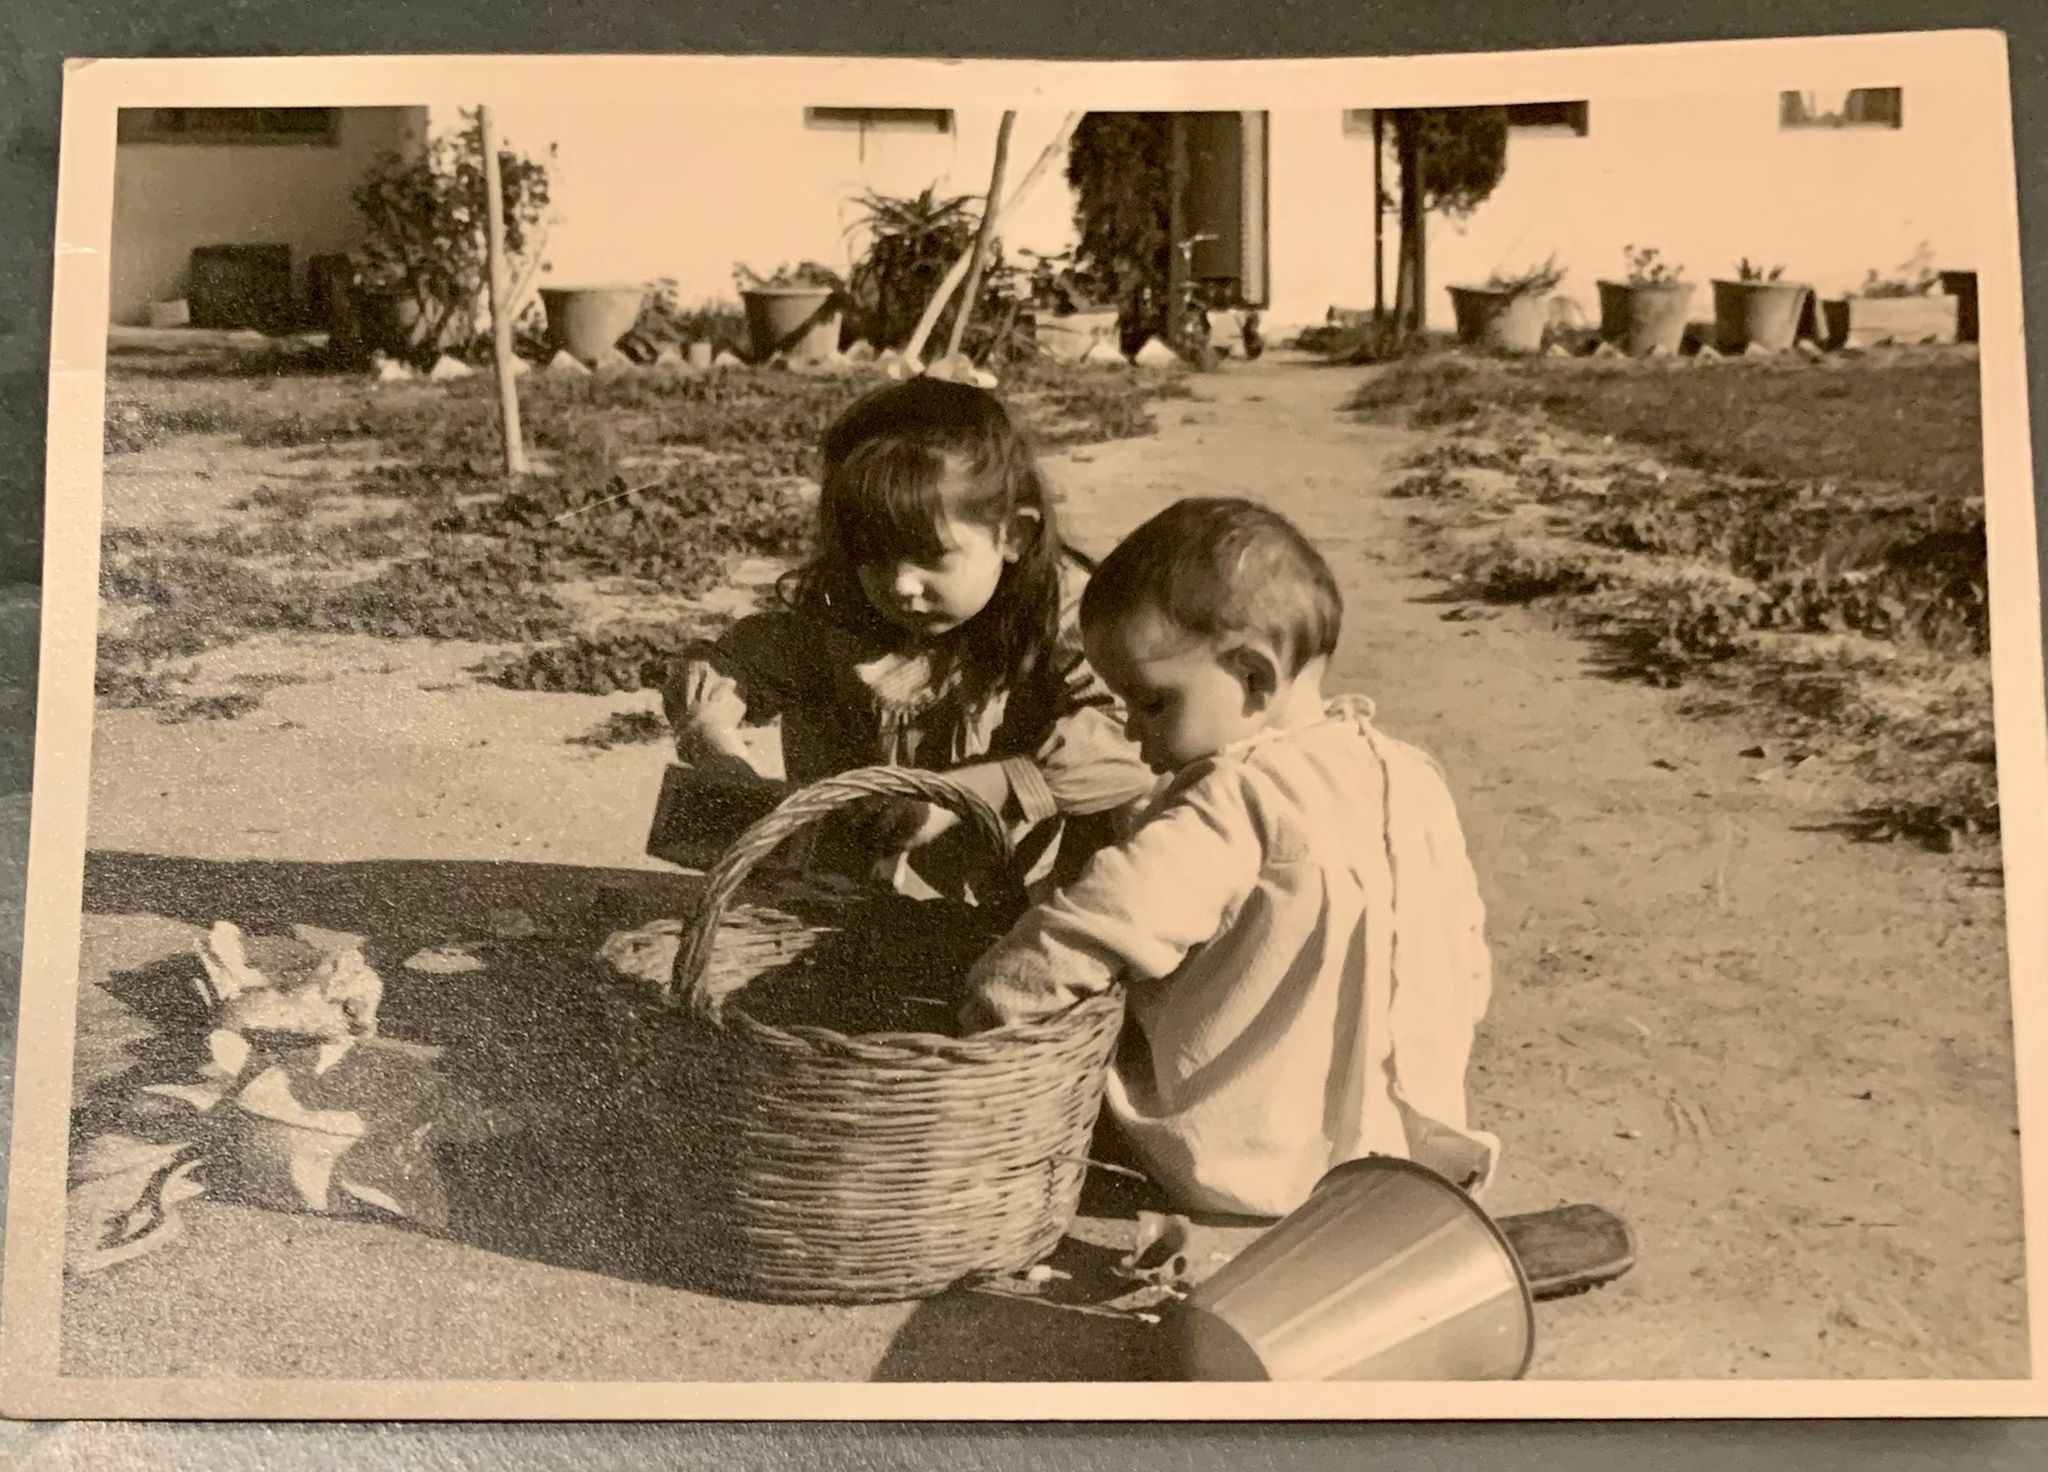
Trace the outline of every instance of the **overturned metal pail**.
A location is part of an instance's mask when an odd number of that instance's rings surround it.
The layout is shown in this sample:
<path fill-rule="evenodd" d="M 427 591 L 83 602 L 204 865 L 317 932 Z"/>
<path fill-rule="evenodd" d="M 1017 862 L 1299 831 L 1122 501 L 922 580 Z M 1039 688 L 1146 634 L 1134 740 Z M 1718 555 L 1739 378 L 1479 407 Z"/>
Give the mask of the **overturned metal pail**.
<path fill-rule="evenodd" d="M 1533 1303 L 1520 1263 L 1499 1228 L 1463 1190 L 1427 1168 L 1399 1158 L 1375 1156 L 1341 1164 L 1326 1175 L 1308 1199 L 1196 1290 L 1179 1315 L 1180 1351 L 1188 1379 L 1225 1381 L 1478 1380 L 1521 1378 L 1535 1349 Z"/>

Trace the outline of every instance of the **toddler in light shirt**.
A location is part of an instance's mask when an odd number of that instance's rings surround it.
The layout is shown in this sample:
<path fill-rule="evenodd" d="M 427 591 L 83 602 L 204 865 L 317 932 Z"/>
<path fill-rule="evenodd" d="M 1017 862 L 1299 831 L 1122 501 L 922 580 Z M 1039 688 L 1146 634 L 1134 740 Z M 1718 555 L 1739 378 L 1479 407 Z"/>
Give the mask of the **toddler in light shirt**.
<path fill-rule="evenodd" d="M 1425 754 L 1376 730 L 1369 701 L 1322 691 L 1341 622 L 1341 597 L 1326 562 L 1281 515 L 1242 499 L 1183 500 L 1140 527 L 1105 559 L 1081 601 L 1081 635 L 1092 667 L 1127 707 L 1127 731 L 1162 782 L 1122 842 L 1096 852 L 1074 882 L 1028 913 L 971 972 L 963 1022 L 975 1030 L 1049 1015 L 1117 981 L 1128 986 L 1129 1029 L 1108 1083 L 1106 1107 L 1139 1159 L 1181 1210 L 1275 1218 L 1299 1205 L 1330 1166 L 1372 1153 L 1406 1156 L 1478 1191 L 1492 1173 L 1499 1142 L 1467 1125 L 1466 1069 L 1492 984 L 1483 908 L 1452 798 L 1440 768 Z"/>

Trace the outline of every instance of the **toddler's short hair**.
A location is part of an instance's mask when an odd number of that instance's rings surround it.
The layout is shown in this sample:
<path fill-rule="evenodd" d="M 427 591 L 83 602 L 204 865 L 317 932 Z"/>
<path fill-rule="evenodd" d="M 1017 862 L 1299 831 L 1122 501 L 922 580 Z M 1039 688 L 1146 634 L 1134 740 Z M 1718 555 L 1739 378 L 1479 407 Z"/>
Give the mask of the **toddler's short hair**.
<path fill-rule="evenodd" d="M 1180 501 L 1146 521 L 1108 554 L 1085 587 L 1080 612 L 1084 625 L 1105 626 L 1148 606 L 1187 632 L 1212 639 L 1232 634 L 1255 634 L 1273 643 L 1294 676 L 1315 658 L 1331 656 L 1339 638 L 1343 599 L 1327 563 L 1303 533 L 1278 512 L 1242 498 L 1193 498 Z"/>

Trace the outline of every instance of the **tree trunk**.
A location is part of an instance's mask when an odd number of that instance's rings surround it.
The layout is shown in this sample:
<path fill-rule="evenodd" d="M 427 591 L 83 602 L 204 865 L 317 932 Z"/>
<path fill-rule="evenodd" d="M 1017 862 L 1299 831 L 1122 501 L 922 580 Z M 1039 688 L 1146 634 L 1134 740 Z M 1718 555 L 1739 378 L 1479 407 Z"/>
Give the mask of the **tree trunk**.
<path fill-rule="evenodd" d="M 1397 330 L 1406 336 L 1421 332 L 1426 316 L 1426 218 L 1422 191 L 1420 146 L 1410 113 L 1396 112 L 1394 116 L 1400 195 L 1400 221 L 1395 316 Z"/>
<path fill-rule="evenodd" d="M 1001 197 L 1011 137 L 1017 115 L 1015 111 L 1004 111 L 999 122 L 992 173 L 971 255 L 962 295 L 952 326 L 947 356 L 952 359 L 961 353 L 966 330 L 974 310 L 991 244 L 996 238 Z"/>
<path fill-rule="evenodd" d="M 499 399 L 501 434 L 506 475 L 521 475 L 527 473 L 515 376 L 506 261 L 501 168 L 489 107 L 479 106 L 478 114 L 485 169 L 486 191 L 487 254 L 486 269 L 493 330 L 495 375 Z"/>
<path fill-rule="evenodd" d="M 1372 119 L 1374 158 L 1372 182 L 1374 218 L 1374 323 L 1376 329 L 1384 323 L 1386 309 L 1384 243 L 1384 110 L 1375 108 Z"/>

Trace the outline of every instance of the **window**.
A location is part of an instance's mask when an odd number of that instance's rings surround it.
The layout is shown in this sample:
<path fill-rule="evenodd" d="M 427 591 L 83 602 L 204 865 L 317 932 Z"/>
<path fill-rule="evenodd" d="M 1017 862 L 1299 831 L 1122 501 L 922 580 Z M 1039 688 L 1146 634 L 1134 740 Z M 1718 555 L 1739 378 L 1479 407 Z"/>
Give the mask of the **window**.
<path fill-rule="evenodd" d="M 954 115 L 951 109 L 811 107 L 805 110 L 806 126 L 817 129 L 869 132 L 880 131 L 949 134 L 954 130 Z"/>
<path fill-rule="evenodd" d="M 1576 136 L 1587 136 L 1589 129 L 1589 104 L 1585 100 L 1510 104 L 1506 106 L 1510 128 L 1516 130 L 1567 133 Z"/>
<path fill-rule="evenodd" d="M 118 122 L 118 138 L 125 142 L 227 144 L 295 144 L 334 145 L 338 137 L 339 108 L 289 107 L 285 108 L 152 108 L 120 110 Z"/>
<path fill-rule="evenodd" d="M 1512 130 L 1523 132 L 1552 133 L 1586 136 L 1589 130 L 1589 103 L 1580 101 L 1505 104 L 1508 123 Z M 1372 132 L 1373 111 L 1369 109 L 1345 109 L 1343 117 L 1343 132 L 1353 136 L 1369 136 Z"/>
<path fill-rule="evenodd" d="M 1902 127 L 1902 89 L 1897 87 L 1851 89 L 1844 92 L 1783 91 L 1780 95 L 1780 124 L 1782 128 L 1834 128 L 1867 127 L 1897 129 Z"/>

